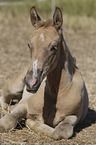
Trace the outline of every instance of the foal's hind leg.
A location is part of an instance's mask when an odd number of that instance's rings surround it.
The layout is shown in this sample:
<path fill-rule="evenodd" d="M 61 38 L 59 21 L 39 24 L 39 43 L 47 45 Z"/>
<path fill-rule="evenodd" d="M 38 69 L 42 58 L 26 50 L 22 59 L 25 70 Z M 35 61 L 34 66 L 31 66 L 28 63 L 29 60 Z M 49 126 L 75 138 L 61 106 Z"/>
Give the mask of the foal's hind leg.
<path fill-rule="evenodd" d="M 24 84 L 23 80 L 26 73 L 26 71 L 23 72 L 17 75 L 4 86 L 2 96 L 0 98 L 0 102 L 2 109 L 7 109 L 8 108 L 8 104 L 10 104 L 10 101 L 14 99 L 17 99 L 19 101 L 21 99 L 24 86 Z"/>
<path fill-rule="evenodd" d="M 25 118 L 27 113 L 27 110 L 25 104 L 18 104 L 14 110 L 10 113 L 5 115 L 5 116 L 0 119 L 0 132 L 2 132 L 7 131 L 16 127 L 18 122 L 19 122 L 23 119 L 21 118 Z"/>
<path fill-rule="evenodd" d="M 60 123 L 58 125 L 55 129 L 53 136 L 54 140 L 55 139 L 67 138 L 67 139 L 71 137 L 73 134 L 73 129 L 75 125 L 77 120 L 77 116 L 73 115 L 72 116 L 68 116 Z"/>

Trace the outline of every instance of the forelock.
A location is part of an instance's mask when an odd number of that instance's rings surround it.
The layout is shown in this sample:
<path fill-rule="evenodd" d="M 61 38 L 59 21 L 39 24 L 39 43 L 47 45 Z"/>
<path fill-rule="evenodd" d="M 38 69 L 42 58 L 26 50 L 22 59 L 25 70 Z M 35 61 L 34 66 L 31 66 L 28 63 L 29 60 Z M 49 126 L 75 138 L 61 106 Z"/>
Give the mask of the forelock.
<path fill-rule="evenodd" d="M 52 20 L 50 19 L 46 19 L 48 20 L 38 21 L 38 23 L 36 25 L 36 29 L 40 28 L 41 27 L 45 27 L 45 28 L 49 26 L 52 26 Z"/>

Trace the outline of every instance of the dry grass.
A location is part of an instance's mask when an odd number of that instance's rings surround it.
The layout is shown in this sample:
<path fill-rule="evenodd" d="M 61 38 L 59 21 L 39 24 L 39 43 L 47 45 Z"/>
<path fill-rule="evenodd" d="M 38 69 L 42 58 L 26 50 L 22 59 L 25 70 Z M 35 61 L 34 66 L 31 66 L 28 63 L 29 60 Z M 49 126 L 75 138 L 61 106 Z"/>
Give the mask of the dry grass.
<path fill-rule="evenodd" d="M 96 143 L 96 66 L 96 32 L 92 27 L 91 31 L 88 27 L 85 32 L 85 26 L 82 26 L 84 31 L 80 28 L 78 32 L 78 26 L 75 32 L 73 29 L 67 29 L 74 27 L 74 24 L 77 23 L 79 18 L 76 15 L 77 19 L 75 22 L 75 17 L 70 16 L 70 18 L 65 15 L 64 20 L 65 25 L 64 30 L 64 34 L 68 45 L 73 55 L 74 56 L 75 56 L 77 60 L 77 64 L 82 72 L 83 75 L 85 80 L 89 95 L 89 101 L 90 101 L 89 105 L 90 109 L 86 118 L 83 123 L 78 125 L 75 129 L 75 131 L 74 135 L 71 139 L 67 140 L 61 139 L 63 140 L 57 141 L 56 141 L 40 133 L 36 133 L 32 131 L 25 127 L 21 129 L 12 130 L 7 133 L 0 133 L 0 144 L 3 145 L 16 145 L 14 144 L 21 145 L 21 144 L 28 145 L 32 144 L 39 145 L 71 145 L 84 145 L 82 144 L 91 145 L 95 145 Z M 33 28 L 30 24 L 28 17 L 22 17 L 22 18 L 18 16 L 14 17 L 9 13 L 6 18 L 6 16 L 4 12 L 0 16 L 0 96 L 2 88 L 8 79 L 12 78 L 15 74 L 24 69 L 28 64 L 30 60 L 29 56 L 29 52 L 27 48 L 27 44 L 30 40 L 30 34 L 32 33 L 33 29 Z M 72 23 L 72 27 L 67 25 L 68 23 Z M 83 23 L 85 18 L 81 17 Z M 70 20 L 74 19 L 75 23 L 74 23 Z M 0 111 L 1 113 L 1 109 L 0 107 Z"/>
<path fill-rule="evenodd" d="M 89 31 L 93 30 L 91 31 L 96 31 L 96 21 L 93 17 L 89 17 L 89 18 L 85 16 L 78 16 L 80 17 L 76 16 L 72 15 L 74 16 L 66 15 L 64 15 L 64 26 L 69 29 L 77 30 L 88 31 L 89 29 Z"/>

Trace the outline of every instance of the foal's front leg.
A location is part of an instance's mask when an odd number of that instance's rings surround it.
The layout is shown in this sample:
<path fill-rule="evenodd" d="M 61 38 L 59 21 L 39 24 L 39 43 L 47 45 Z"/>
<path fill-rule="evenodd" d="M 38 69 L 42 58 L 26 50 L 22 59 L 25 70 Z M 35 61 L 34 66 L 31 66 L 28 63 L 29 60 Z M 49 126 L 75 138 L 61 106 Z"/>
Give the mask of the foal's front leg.
<path fill-rule="evenodd" d="M 54 130 L 53 138 L 56 139 L 67 138 L 67 139 L 71 137 L 73 134 L 73 130 L 75 125 L 77 121 L 77 116 L 73 115 L 69 116 L 68 116 L 61 122 L 55 127 L 55 132 Z"/>
<path fill-rule="evenodd" d="M 77 119 L 77 117 L 73 115 L 71 116 L 69 116 L 65 118 L 65 120 L 58 124 L 57 127 L 53 128 L 45 124 L 40 122 L 41 121 L 35 121 L 31 119 L 27 119 L 26 124 L 29 128 L 37 132 L 41 132 L 44 133 L 54 139 L 69 138 L 73 135 L 73 129 L 76 123 Z"/>
<path fill-rule="evenodd" d="M 8 131 L 9 130 L 16 127 L 18 122 L 22 120 L 21 119 L 26 117 L 27 111 L 25 104 L 18 104 L 14 110 L 10 113 L 5 115 L 5 116 L 0 119 L 0 132 Z"/>
<path fill-rule="evenodd" d="M 41 121 L 35 121 L 31 119 L 27 119 L 26 123 L 26 127 L 27 125 L 28 127 L 36 132 L 41 132 L 48 136 L 51 136 L 49 137 L 53 138 L 53 134 L 55 129 L 45 124 L 40 122 Z"/>

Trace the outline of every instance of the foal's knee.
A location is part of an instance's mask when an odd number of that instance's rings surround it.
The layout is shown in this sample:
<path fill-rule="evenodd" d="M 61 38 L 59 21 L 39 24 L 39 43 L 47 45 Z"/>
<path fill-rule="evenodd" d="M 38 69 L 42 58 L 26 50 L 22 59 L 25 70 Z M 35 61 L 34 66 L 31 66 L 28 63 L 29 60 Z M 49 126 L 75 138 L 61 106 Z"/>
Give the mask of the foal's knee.
<path fill-rule="evenodd" d="M 24 104 L 18 104 L 14 110 L 10 113 L 6 115 L 0 119 L 0 132 L 3 132 L 11 129 L 16 127 L 18 122 L 19 122 L 23 119 L 21 118 L 25 118 L 27 113 L 27 110 Z"/>
<path fill-rule="evenodd" d="M 71 137 L 73 134 L 73 130 L 77 120 L 77 117 L 75 116 L 69 116 L 65 118 L 65 120 L 58 124 L 58 125 L 55 129 L 54 133 L 53 134 L 53 138 L 56 139 L 67 138 L 67 139 Z"/>
<path fill-rule="evenodd" d="M 53 138 L 56 139 L 60 139 L 64 138 L 67 139 L 71 137 L 73 133 L 73 127 L 74 126 L 70 125 L 70 123 L 66 123 L 62 124 L 59 124 L 61 125 L 57 126 L 53 134 Z"/>
<path fill-rule="evenodd" d="M 8 114 L 6 115 L 0 119 L 0 132 L 4 132 L 16 127 L 17 123 L 17 122 L 16 118 L 11 115 L 12 114 Z"/>

